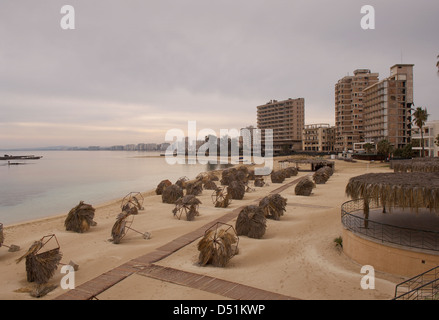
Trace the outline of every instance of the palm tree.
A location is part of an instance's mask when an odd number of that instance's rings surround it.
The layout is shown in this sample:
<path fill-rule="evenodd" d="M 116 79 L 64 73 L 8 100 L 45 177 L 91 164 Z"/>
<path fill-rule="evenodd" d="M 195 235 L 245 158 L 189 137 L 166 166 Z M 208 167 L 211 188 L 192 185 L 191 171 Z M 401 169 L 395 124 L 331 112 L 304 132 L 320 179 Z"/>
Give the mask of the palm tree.
<path fill-rule="evenodd" d="M 414 115 L 414 119 L 413 121 L 416 126 L 419 127 L 421 135 L 421 144 L 422 150 L 421 157 L 424 157 L 424 142 L 423 127 L 425 124 L 427 120 L 429 115 L 426 108 L 424 110 L 422 107 L 418 107 L 414 110 L 413 117 Z"/>

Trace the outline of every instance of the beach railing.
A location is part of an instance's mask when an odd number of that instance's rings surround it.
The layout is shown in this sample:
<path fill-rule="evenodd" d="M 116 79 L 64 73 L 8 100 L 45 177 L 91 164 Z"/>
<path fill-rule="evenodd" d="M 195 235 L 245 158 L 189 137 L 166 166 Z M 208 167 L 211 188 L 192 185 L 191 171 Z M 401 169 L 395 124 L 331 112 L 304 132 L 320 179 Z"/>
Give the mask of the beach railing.
<path fill-rule="evenodd" d="M 438 266 L 405 281 L 397 285 L 395 289 L 395 296 L 393 300 L 439 300 L 439 266 Z"/>
<path fill-rule="evenodd" d="M 345 202 L 341 207 L 341 222 L 346 229 L 356 234 L 370 238 L 381 242 L 399 245 L 410 248 L 423 249 L 428 250 L 439 251 L 439 232 L 398 226 L 379 222 L 367 218 L 363 213 L 364 203 L 363 199 L 358 199 Z M 376 201 L 370 201 L 369 206 L 370 210 L 382 208 Z"/>

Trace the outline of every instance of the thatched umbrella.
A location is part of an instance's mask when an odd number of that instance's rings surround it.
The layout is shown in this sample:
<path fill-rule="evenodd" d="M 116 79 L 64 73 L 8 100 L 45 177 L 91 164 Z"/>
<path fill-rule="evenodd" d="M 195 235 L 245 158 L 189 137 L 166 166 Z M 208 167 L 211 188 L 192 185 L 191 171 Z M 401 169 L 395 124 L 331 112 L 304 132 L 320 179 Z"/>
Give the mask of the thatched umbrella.
<path fill-rule="evenodd" d="M 351 178 L 348 183 L 345 190 L 346 194 L 354 199 L 363 199 L 364 205 L 363 211 L 367 222 L 369 211 L 369 207 L 370 201 L 374 201 L 382 206 L 384 212 L 389 208 L 395 207 L 408 208 L 416 211 L 420 208 L 428 208 L 432 211 L 439 212 L 439 173 L 415 172 L 417 173 L 370 173 Z"/>
<path fill-rule="evenodd" d="M 218 188 L 216 184 L 213 180 L 209 180 L 204 183 L 203 188 L 206 190 L 217 190 L 217 188 Z"/>
<path fill-rule="evenodd" d="M 308 178 L 304 178 L 298 182 L 295 188 L 295 195 L 308 196 L 312 193 L 312 191 L 316 186 L 314 182 L 310 179 Z"/>
<path fill-rule="evenodd" d="M 184 213 L 186 216 L 187 221 L 191 221 L 195 218 L 194 217 L 199 215 L 198 208 L 201 203 L 201 201 L 194 195 L 186 195 L 176 201 L 176 206 L 172 211 L 175 217 L 176 217 L 180 220 L 182 214 Z"/>
<path fill-rule="evenodd" d="M 221 185 L 229 185 L 232 181 L 236 180 L 236 176 L 237 172 L 238 172 L 236 168 L 232 167 L 233 168 L 229 168 L 222 171 L 221 179 L 220 181 Z"/>
<path fill-rule="evenodd" d="M 184 177 L 180 177 L 176 182 L 175 184 L 180 187 L 180 188 L 185 189 L 186 182 L 190 180 L 185 176 Z"/>
<path fill-rule="evenodd" d="M 97 224 L 92 220 L 94 219 L 95 209 L 89 204 L 85 204 L 82 200 L 78 205 L 71 209 L 66 218 L 64 224 L 67 231 L 73 231 L 78 233 L 82 233 L 88 231 L 91 226 L 95 226 Z"/>
<path fill-rule="evenodd" d="M 438 158 L 415 158 L 417 159 L 405 160 L 395 160 L 391 161 L 391 168 L 394 169 L 394 172 L 439 172 L 439 162 Z"/>
<path fill-rule="evenodd" d="M 34 242 L 26 253 L 15 262 L 19 263 L 25 258 L 25 262 L 28 282 L 35 282 L 38 284 L 42 284 L 47 283 L 54 274 L 62 258 L 58 241 L 55 235 L 53 234 L 44 237 L 38 241 Z M 46 244 L 54 238 L 56 242 L 56 247 L 46 251 L 42 251 Z"/>
<path fill-rule="evenodd" d="M 272 194 L 274 195 L 267 196 L 260 200 L 259 205 L 262 209 L 264 213 L 266 218 L 277 220 L 280 220 L 280 218 L 284 213 L 286 210 L 287 199 L 278 194 Z"/>
<path fill-rule="evenodd" d="M 295 167 L 288 167 L 284 169 L 283 170 L 287 172 L 289 172 L 287 173 L 291 176 L 289 177 L 293 176 L 297 176 L 298 174 L 298 169 Z"/>
<path fill-rule="evenodd" d="M 239 181 L 233 181 L 228 185 L 227 189 L 227 193 L 230 194 L 232 199 L 241 200 L 243 199 L 246 191 L 246 186 L 243 182 Z"/>
<path fill-rule="evenodd" d="M 217 267 L 225 267 L 232 257 L 238 253 L 238 246 L 239 238 L 232 226 L 218 222 L 206 231 L 204 237 L 199 242 L 197 246 L 200 252 L 199 254 L 198 263 L 203 266 L 210 264 Z"/>
<path fill-rule="evenodd" d="M 272 183 L 283 183 L 285 179 L 285 175 L 283 171 L 281 170 L 277 171 L 273 171 L 271 174 L 271 179 Z"/>
<path fill-rule="evenodd" d="M 218 187 L 212 194 L 211 197 L 213 203 L 215 207 L 223 208 L 227 208 L 230 203 L 231 203 L 232 199 L 230 194 L 228 193 L 227 188 Z"/>
<path fill-rule="evenodd" d="M 20 247 L 16 245 L 11 245 L 9 246 L 4 244 L 4 242 L 5 238 L 3 230 L 3 225 L 4 224 L 0 223 L 0 247 L 5 246 L 3 247 L 7 247 L 9 252 L 15 252 L 20 250 Z"/>
<path fill-rule="evenodd" d="M 171 181 L 166 179 L 167 180 L 162 180 L 157 186 L 155 191 L 157 195 L 161 195 L 162 194 L 164 189 L 167 187 L 172 185 L 172 183 Z"/>
<path fill-rule="evenodd" d="M 143 195 L 139 192 L 131 192 L 125 196 L 122 200 L 121 205 L 121 209 L 124 210 L 135 207 L 138 210 L 144 210 L 143 204 L 144 200 Z"/>
<path fill-rule="evenodd" d="M 266 228 L 266 220 L 264 212 L 260 206 L 250 205 L 243 208 L 239 214 L 235 226 L 238 236 L 243 235 L 247 236 L 251 238 L 261 238 L 265 234 Z"/>
<path fill-rule="evenodd" d="M 255 177 L 254 182 L 254 186 L 257 187 L 263 187 L 265 185 L 265 181 L 263 177 Z"/>
<path fill-rule="evenodd" d="M 185 187 L 186 185 L 186 195 L 192 195 L 196 196 L 202 194 L 203 186 L 203 185 L 201 180 L 197 180 L 193 181 L 190 181 L 186 182 Z"/>
<path fill-rule="evenodd" d="M 326 166 L 319 169 L 314 173 L 313 178 L 315 183 L 318 184 L 325 184 L 333 174 L 333 170 L 331 167 L 327 166 Z"/>
<path fill-rule="evenodd" d="M 184 196 L 184 193 L 182 188 L 176 184 L 169 186 L 164 189 L 162 195 L 162 202 L 164 203 L 175 204 L 176 201 L 180 198 Z"/>
<path fill-rule="evenodd" d="M 144 239 L 149 239 L 151 235 L 147 232 L 143 233 L 131 228 L 134 218 L 134 216 L 138 214 L 138 211 L 136 207 L 132 207 L 121 212 L 118 216 L 112 228 L 111 233 L 112 238 L 110 240 L 115 244 L 119 244 L 121 240 L 125 237 L 128 231 L 131 230 L 142 235 Z"/>

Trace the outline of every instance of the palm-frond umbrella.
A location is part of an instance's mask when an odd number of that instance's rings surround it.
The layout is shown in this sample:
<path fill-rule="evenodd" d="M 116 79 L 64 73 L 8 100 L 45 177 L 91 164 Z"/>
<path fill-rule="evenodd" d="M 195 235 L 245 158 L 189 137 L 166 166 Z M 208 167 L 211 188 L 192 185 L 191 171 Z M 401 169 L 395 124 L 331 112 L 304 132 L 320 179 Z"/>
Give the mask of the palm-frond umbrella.
<path fill-rule="evenodd" d="M 353 199 L 363 199 L 363 210 L 365 217 L 365 224 L 368 218 L 370 203 L 372 201 L 382 206 L 384 212 L 389 208 L 395 207 L 408 208 L 416 211 L 420 208 L 428 208 L 432 211 L 439 212 L 439 173 L 431 172 L 415 172 L 411 173 L 371 173 L 358 176 L 351 178 L 346 186 L 345 193 Z"/>
<path fill-rule="evenodd" d="M 179 186 L 180 188 L 185 189 L 186 182 L 189 181 L 188 177 L 184 176 L 182 177 L 181 177 L 176 181 L 175 185 Z"/>
<path fill-rule="evenodd" d="M 184 213 L 186 216 L 186 220 L 188 221 L 192 221 L 195 217 L 199 215 L 198 208 L 201 203 L 201 201 L 194 195 L 186 195 L 176 201 L 176 206 L 173 210 L 173 212 L 174 216 L 178 218 L 180 220 L 181 217 Z"/>
<path fill-rule="evenodd" d="M 5 246 L 3 247 L 7 247 L 9 252 L 15 252 L 20 250 L 20 247 L 16 245 L 6 245 L 4 244 L 5 238 L 3 229 L 3 225 L 4 224 L 0 223 L 0 247 Z"/>
<path fill-rule="evenodd" d="M 281 170 L 277 171 L 273 171 L 271 174 L 271 179 L 272 183 L 283 183 L 285 179 L 285 175 L 283 171 Z"/>
<path fill-rule="evenodd" d="M 111 237 L 112 235 L 111 241 L 115 244 L 119 244 L 121 240 L 125 237 L 128 231 L 131 230 L 137 233 L 141 234 L 144 239 L 149 239 L 151 234 L 147 232 L 143 233 L 131 228 L 131 226 L 134 220 L 134 216 L 138 214 L 138 211 L 136 207 L 133 207 L 124 211 L 123 211 L 117 216 L 116 221 L 113 226 L 111 232 Z"/>
<path fill-rule="evenodd" d="M 170 186 L 169 186 L 164 189 L 162 195 L 162 201 L 163 203 L 174 204 L 179 198 L 183 197 L 184 193 L 182 188 L 175 184 Z"/>
<path fill-rule="evenodd" d="M 38 284 L 42 284 L 47 283 L 54 274 L 61 260 L 62 256 L 57 238 L 53 233 L 52 235 L 48 235 L 39 240 L 34 242 L 26 253 L 15 262 L 19 263 L 25 258 L 25 262 L 28 282 L 34 282 Z M 53 238 L 57 245 L 51 249 L 44 251 L 42 250 Z"/>
<path fill-rule="evenodd" d="M 283 215 L 286 210 L 287 199 L 278 194 L 272 194 L 274 195 L 267 196 L 260 200 L 259 205 L 262 209 L 264 213 L 266 218 L 277 220 L 280 220 L 280 217 L 283 216 Z"/>
<path fill-rule="evenodd" d="M 266 220 L 264 212 L 260 206 L 250 205 L 243 208 L 239 214 L 236 223 L 235 227 L 238 236 L 243 235 L 247 236 L 251 238 L 262 238 L 265 233 L 266 229 Z"/>
<path fill-rule="evenodd" d="M 329 179 L 333 173 L 333 169 L 332 168 L 328 166 L 324 166 L 316 171 L 313 176 L 314 182 L 317 184 L 325 184 Z"/>
<path fill-rule="evenodd" d="M 218 188 L 216 184 L 213 180 L 209 180 L 204 183 L 203 188 L 206 190 L 217 190 L 217 188 Z"/>
<path fill-rule="evenodd" d="M 204 266 L 210 264 L 217 267 L 225 267 L 232 257 L 238 253 L 238 246 L 239 238 L 232 226 L 218 222 L 206 231 L 204 237 L 199 242 L 197 246 L 200 253 L 199 254 L 198 262 L 200 266 Z"/>
<path fill-rule="evenodd" d="M 80 203 L 76 206 L 70 210 L 65 220 L 64 224 L 67 231 L 73 231 L 78 233 L 82 233 L 88 231 L 91 227 L 97 224 L 92 220 L 94 219 L 95 209 L 89 204 L 85 204 L 84 201 L 80 201 Z"/>
<path fill-rule="evenodd" d="M 235 168 L 229 168 L 224 170 L 223 170 L 221 175 L 221 179 L 220 181 L 221 185 L 229 185 L 232 181 L 236 180 L 235 176 L 237 172 L 237 169 Z"/>
<path fill-rule="evenodd" d="M 196 196 L 202 194 L 203 187 L 202 182 L 201 180 L 197 180 L 193 181 L 190 181 L 186 182 L 186 195 L 192 195 Z"/>
<path fill-rule="evenodd" d="M 166 179 L 167 180 L 162 180 L 157 186 L 155 191 L 157 195 L 161 195 L 164 189 L 169 186 L 173 184 L 172 183 L 171 181 Z"/>
<path fill-rule="evenodd" d="M 231 196 L 228 192 L 226 187 L 219 187 L 212 193 L 211 198 L 213 203 L 215 207 L 223 208 L 227 208 L 231 202 L 232 200 Z"/>
<path fill-rule="evenodd" d="M 263 187 L 265 185 L 265 181 L 263 177 L 255 177 L 254 182 L 254 186 L 257 187 Z"/>
<path fill-rule="evenodd" d="M 242 200 L 244 197 L 246 190 L 246 186 L 243 182 L 239 181 L 231 181 L 227 188 L 227 193 L 230 194 L 232 199 L 238 200 Z"/>
<path fill-rule="evenodd" d="M 295 195 L 306 196 L 310 196 L 312 192 L 312 191 L 316 186 L 314 182 L 310 179 L 308 178 L 304 178 L 298 182 L 295 188 Z"/>
<path fill-rule="evenodd" d="M 134 207 L 138 210 L 144 210 L 143 205 L 144 199 L 141 193 L 139 192 L 131 192 L 125 196 L 122 200 L 121 205 L 121 209 L 124 210 L 129 209 Z"/>

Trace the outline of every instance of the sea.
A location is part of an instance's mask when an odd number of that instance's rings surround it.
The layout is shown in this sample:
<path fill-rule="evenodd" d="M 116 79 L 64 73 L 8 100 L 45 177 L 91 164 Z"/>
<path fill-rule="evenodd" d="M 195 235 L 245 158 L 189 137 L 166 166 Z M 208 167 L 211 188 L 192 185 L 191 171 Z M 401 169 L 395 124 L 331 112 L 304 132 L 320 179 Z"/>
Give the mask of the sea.
<path fill-rule="evenodd" d="M 162 180 L 167 179 L 174 183 L 181 177 L 192 179 L 202 172 L 219 169 L 224 165 L 194 163 L 176 164 L 172 165 L 168 164 L 165 157 L 158 152 L 114 151 L 78 151 L 28 151 L 24 152 L 2 151 L 0 155 L 28 155 L 43 156 L 37 160 L 11 160 L 11 163 L 21 163 L 17 165 L 9 165 L 8 161 L 0 160 L 0 223 L 8 225 L 67 213 L 81 201 L 90 204 L 95 207 L 110 201 L 120 199 L 132 192 L 143 192 L 153 190 Z"/>

